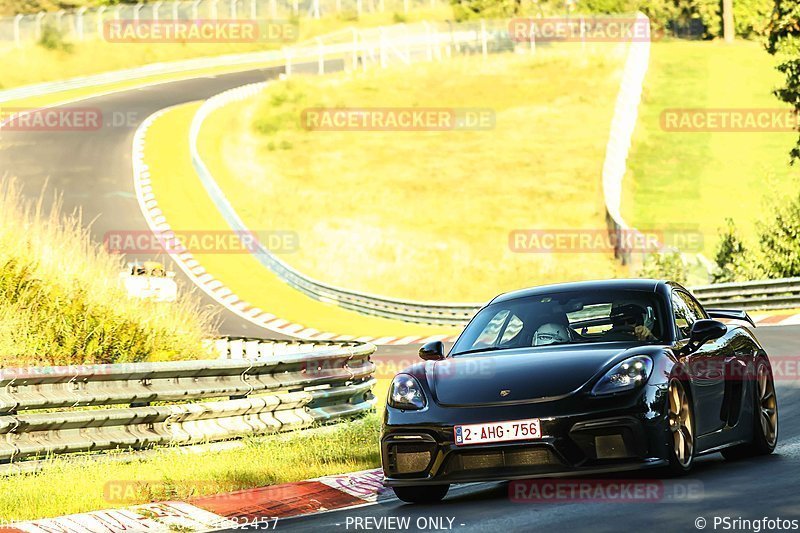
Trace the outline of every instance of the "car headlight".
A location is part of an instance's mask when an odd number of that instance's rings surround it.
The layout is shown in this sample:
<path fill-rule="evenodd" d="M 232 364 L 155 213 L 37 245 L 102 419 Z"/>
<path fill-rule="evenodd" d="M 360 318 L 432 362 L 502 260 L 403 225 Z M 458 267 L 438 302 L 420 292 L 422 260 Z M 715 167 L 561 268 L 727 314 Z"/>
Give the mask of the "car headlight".
<path fill-rule="evenodd" d="M 595 396 L 611 394 L 632 390 L 644 384 L 649 377 L 653 367 L 653 362 L 651 358 L 647 356 L 637 356 L 625 360 L 617 364 L 604 375 L 593 388 L 591 394 Z"/>
<path fill-rule="evenodd" d="M 388 405 L 394 408 L 405 410 L 418 410 L 423 409 L 426 405 L 426 400 L 418 380 L 414 377 L 408 374 L 398 374 L 393 380 L 390 387 L 388 399 Z"/>

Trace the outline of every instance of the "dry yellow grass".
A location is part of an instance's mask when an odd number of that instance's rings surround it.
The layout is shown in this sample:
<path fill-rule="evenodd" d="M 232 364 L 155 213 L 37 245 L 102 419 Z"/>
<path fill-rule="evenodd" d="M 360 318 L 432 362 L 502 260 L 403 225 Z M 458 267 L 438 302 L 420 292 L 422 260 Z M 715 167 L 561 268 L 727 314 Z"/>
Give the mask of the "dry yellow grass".
<path fill-rule="evenodd" d="M 335 304 L 316 300 L 287 285 L 249 253 L 235 254 L 206 252 L 194 256 L 205 269 L 243 300 L 283 319 L 322 331 L 355 336 L 394 337 L 456 334 L 460 329 L 409 323 L 362 314 L 345 309 Z M 197 176 L 190 160 L 188 142 L 190 123 L 200 103 L 183 104 L 167 111 L 152 124 L 145 139 L 145 160 L 150 169 L 153 192 L 166 219 L 175 231 L 229 231 L 230 227 L 216 208 Z"/>
<path fill-rule="evenodd" d="M 37 44 L 31 44 L 18 48 L 12 47 L 0 48 L 0 63 L 3 67 L 0 77 L 0 89 L 122 69 L 148 64 L 199 57 L 267 50 L 280 48 L 283 44 L 277 43 L 113 43 L 98 39 L 84 42 L 71 42 L 71 51 L 47 49 Z M 391 24 L 395 21 L 393 13 L 366 14 L 357 20 L 332 16 L 316 20 L 302 19 L 299 25 L 299 37 L 301 41 L 353 26 L 363 28 Z M 449 8 L 415 10 L 407 15 L 408 22 L 424 20 L 442 20 L 453 17 Z"/>
<path fill-rule="evenodd" d="M 129 299 L 119 283 L 119 274 L 123 268 L 122 258 L 108 254 L 100 245 L 94 243 L 78 217 L 61 215 L 58 202 L 54 202 L 47 215 L 41 204 L 32 204 L 21 197 L 13 181 L 0 182 L 0 365 L 107 363 L 208 357 L 201 346 L 202 340 L 214 334 L 213 317 L 201 309 L 197 298 L 186 292 L 174 305 Z"/>
<path fill-rule="evenodd" d="M 321 78 L 297 78 L 272 84 L 262 96 L 215 112 L 205 126 L 201 140 L 202 156 L 243 219 L 253 230 L 282 229 L 298 232 L 301 250 L 283 258 L 309 276 L 347 288 L 397 297 L 434 301 L 484 301 L 500 291 L 547 282 L 615 276 L 619 268 L 610 256 L 600 253 L 522 254 L 509 250 L 509 233 L 516 229 L 605 228 L 599 178 L 626 47 L 606 44 L 584 51 L 577 47 L 543 50 L 537 56 L 506 54 L 485 61 L 478 57 Z M 399 107 L 492 108 L 496 113 L 496 128 L 490 131 L 402 132 L 352 131 L 307 131 L 299 126 L 301 112 L 308 107 Z"/>

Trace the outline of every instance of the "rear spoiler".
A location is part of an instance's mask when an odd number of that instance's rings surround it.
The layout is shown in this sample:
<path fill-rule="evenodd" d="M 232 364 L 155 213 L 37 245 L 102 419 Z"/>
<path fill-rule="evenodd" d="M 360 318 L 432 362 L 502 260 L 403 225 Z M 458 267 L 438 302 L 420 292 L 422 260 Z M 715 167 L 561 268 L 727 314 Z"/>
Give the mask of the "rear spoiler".
<path fill-rule="evenodd" d="M 756 328 L 756 324 L 746 311 L 742 310 L 724 309 L 705 309 L 711 318 L 719 318 L 724 319 L 746 321 Z"/>

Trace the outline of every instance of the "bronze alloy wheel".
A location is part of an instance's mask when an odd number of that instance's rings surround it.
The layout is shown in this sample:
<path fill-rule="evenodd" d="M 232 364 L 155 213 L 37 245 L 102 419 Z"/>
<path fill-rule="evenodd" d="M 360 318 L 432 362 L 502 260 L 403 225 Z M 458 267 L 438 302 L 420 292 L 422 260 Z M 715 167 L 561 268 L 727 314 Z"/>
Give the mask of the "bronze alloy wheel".
<path fill-rule="evenodd" d="M 778 428 L 778 421 L 777 404 L 773 379 L 767 366 L 763 364 L 759 366 L 757 379 L 758 405 L 760 412 L 759 420 L 765 443 L 770 446 L 774 446 L 777 440 Z"/>
<path fill-rule="evenodd" d="M 681 469 L 688 469 L 692 463 L 694 452 L 694 438 L 692 412 L 689 398 L 682 383 L 676 379 L 672 379 L 669 385 L 669 426 L 672 436 L 674 457 Z"/>

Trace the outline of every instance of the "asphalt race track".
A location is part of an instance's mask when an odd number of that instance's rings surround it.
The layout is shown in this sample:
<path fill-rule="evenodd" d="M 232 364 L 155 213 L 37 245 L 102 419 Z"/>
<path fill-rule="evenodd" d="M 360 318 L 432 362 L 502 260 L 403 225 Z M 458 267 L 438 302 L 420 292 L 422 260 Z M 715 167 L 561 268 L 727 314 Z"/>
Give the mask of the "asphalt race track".
<path fill-rule="evenodd" d="M 714 529 L 714 517 L 760 519 L 764 517 L 800 520 L 800 489 L 797 474 L 800 470 L 800 379 L 796 375 L 776 378 L 779 407 L 779 444 L 772 456 L 733 462 L 725 461 L 719 453 L 698 459 L 692 472 L 686 477 L 664 480 L 666 494 L 680 494 L 679 483 L 693 491 L 691 497 L 654 502 L 614 503 L 579 502 L 563 503 L 522 503 L 510 501 L 508 483 L 477 484 L 453 489 L 441 504 L 430 506 L 411 506 L 394 499 L 373 505 L 282 521 L 275 528 L 287 531 L 329 532 L 401 530 L 396 522 L 379 521 L 389 517 L 396 519 L 409 518 L 409 530 L 444 530 L 485 532 L 538 531 L 584 531 L 593 533 L 627 531 L 699 531 L 694 522 L 701 517 L 706 520 L 705 531 L 725 531 L 721 522 Z M 755 332 L 771 356 L 800 356 L 800 326 L 758 328 Z M 614 479 L 647 481 L 659 476 L 658 470 L 614 475 Z M 443 526 L 430 518 L 443 518 Z M 755 531 L 740 527 L 737 531 Z"/>

